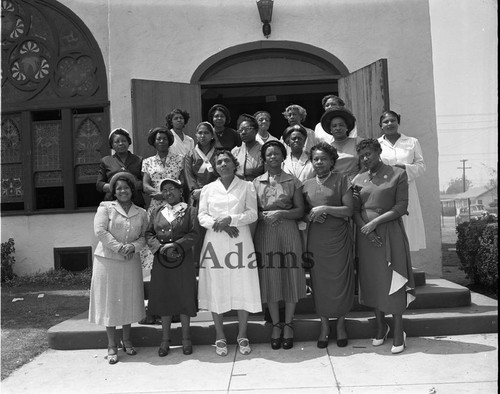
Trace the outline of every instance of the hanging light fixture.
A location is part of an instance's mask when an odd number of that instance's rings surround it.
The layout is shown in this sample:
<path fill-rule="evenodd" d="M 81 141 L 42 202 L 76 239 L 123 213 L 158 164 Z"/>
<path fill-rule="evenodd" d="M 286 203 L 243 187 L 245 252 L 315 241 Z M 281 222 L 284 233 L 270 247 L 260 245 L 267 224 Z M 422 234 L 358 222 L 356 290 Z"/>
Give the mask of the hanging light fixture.
<path fill-rule="evenodd" d="M 257 5 L 261 21 L 263 24 L 262 30 L 265 37 L 269 38 L 271 31 L 271 27 L 270 23 L 272 18 L 273 4 L 273 0 L 257 0 Z"/>

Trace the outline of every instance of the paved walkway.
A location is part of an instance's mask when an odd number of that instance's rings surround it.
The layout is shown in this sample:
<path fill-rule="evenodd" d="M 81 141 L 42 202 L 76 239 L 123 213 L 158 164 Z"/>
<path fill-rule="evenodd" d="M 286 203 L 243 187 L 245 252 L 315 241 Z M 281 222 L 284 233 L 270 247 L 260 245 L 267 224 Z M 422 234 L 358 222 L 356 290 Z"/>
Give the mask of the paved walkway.
<path fill-rule="evenodd" d="M 333 342 L 327 350 L 318 349 L 314 342 L 297 342 L 292 350 L 271 350 L 269 344 L 254 344 L 252 354 L 244 357 L 238 353 L 235 345 L 231 345 L 228 357 L 216 356 L 212 346 L 196 346 L 192 355 L 185 357 L 179 347 L 173 348 L 166 358 L 157 357 L 157 347 L 138 348 L 138 355 L 132 357 L 119 352 L 120 361 L 115 365 L 109 365 L 104 358 L 105 350 L 85 350 L 67 351 L 49 350 L 22 367 L 1 383 L 1 394 L 34 393 L 38 394 L 79 393 L 260 393 L 422 393 L 427 394 L 498 393 L 498 334 L 478 334 L 472 335 L 437 337 L 408 337 L 408 347 L 403 354 L 395 355 L 390 354 L 391 340 L 381 347 L 373 348 L 367 339 L 351 340 L 347 348 L 339 349 Z"/>

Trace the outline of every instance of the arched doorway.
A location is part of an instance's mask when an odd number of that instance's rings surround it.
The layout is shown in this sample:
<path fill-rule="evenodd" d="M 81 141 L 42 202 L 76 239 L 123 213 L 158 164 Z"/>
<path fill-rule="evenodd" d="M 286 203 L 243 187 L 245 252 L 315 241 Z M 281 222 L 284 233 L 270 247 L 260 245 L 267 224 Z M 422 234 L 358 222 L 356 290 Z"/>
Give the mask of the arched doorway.
<path fill-rule="evenodd" d="M 384 58 L 350 74 L 343 63 L 331 53 L 304 43 L 281 41 L 259 41 L 235 46 L 221 51 L 202 62 L 191 76 L 191 83 L 132 79 L 132 98 L 133 126 L 135 145 L 134 151 L 145 158 L 155 153 L 142 136 L 152 127 L 165 123 L 165 108 L 185 108 L 191 113 L 191 125 L 205 120 L 210 106 L 216 103 L 224 104 L 230 109 L 233 128 L 239 114 L 266 110 L 272 114 L 271 132 L 279 136 L 288 124 L 281 114 L 287 106 L 293 103 L 303 106 L 308 113 L 305 125 L 313 129 L 322 114 L 321 99 L 327 94 L 338 94 L 355 113 L 358 120 L 358 135 L 367 136 L 378 134 L 378 117 L 389 105 L 387 78 L 387 63 Z M 193 134 L 193 127 L 188 127 L 187 132 Z"/>
<path fill-rule="evenodd" d="M 290 104 L 298 104 L 305 108 L 308 114 L 304 124 L 313 129 L 322 114 L 321 99 L 328 94 L 338 94 L 338 79 L 349 74 L 345 65 L 337 58 L 328 52 L 304 43 L 281 41 L 260 41 L 239 45 L 222 51 L 203 62 L 193 74 L 191 82 L 199 84 L 201 89 L 202 111 L 203 117 L 212 105 L 219 103 L 227 106 L 234 120 L 241 113 L 254 113 L 259 110 L 265 110 L 271 113 L 272 121 L 271 131 L 277 138 L 288 125 L 281 112 Z"/>

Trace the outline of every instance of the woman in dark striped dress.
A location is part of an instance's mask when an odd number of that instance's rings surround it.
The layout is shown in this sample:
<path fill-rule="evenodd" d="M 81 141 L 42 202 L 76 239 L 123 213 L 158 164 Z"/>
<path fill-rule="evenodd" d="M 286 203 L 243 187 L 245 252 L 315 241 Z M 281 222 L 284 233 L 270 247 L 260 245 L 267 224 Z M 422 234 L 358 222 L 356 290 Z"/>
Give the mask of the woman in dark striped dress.
<path fill-rule="evenodd" d="M 266 164 L 267 172 L 256 178 L 253 182 L 257 193 L 259 216 L 254 242 L 259 266 L 259 273 L 262 302 L 267 304 L 273 323 L 271 343 L 273 349 L 279 349 L 282 345 L 285 350 L 293 347 L 293 318 L 296 304 L 300 298 L 304 298 L 306 294 L 305 274 L 302 265 L 302 252 L 301 241 L 296 221 L 303 216 L 304 208 L 302 193 L 302 183 L 295 177 L 281 170 L 282 163 L 286 156 L 286 149 L 280 141 L 269 141 L 264 144 L 261 151 L 262 158 Z M 281 324 L 279 313 L 279 301 L 285 301 L 285 322 Z"/>

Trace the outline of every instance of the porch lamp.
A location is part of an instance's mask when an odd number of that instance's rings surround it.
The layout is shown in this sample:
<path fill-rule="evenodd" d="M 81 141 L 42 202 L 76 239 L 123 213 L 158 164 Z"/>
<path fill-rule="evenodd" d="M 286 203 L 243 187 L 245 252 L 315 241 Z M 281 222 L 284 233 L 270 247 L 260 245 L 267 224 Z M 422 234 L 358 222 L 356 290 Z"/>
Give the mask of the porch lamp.
<path fill-rule="evenodd" d="M 263 24 L 262 32 L 263 30 L 263 35 L 267 38 L 271 35 L 271 27 L 270 23 L 272 18 L 273 4 L 273 0 L 257 0 L 257 5 L 261 21 Z"/>

